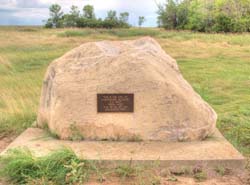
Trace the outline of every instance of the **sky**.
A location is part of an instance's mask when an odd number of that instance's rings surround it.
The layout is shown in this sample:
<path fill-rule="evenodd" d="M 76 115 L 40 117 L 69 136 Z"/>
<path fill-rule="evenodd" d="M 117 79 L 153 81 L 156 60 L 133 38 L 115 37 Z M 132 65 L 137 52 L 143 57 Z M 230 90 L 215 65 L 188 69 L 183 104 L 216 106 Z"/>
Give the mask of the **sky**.
<path fill-rule="evenodd" d="M 52 4 L 56 3 L 61 5 L 62 9 L 64 13 L 68 13 L 72 5 L 77 5 L 81 11 L 83 6 L 89 4 L 94 6 L 96 15 L 98 18 L 102 18 L 106 17 L 107 11 L 110 10 L 116 10 L 118 13 L 126 11 L 130 13 L 130 17 L 129 21 L 131 25 L 136 26 L 138 22 L 138 16 L 145 16 L 146 20 L 144 27 L 153 27 L 157 26 L 157 13 L 156 15 L 157 8 L 157 4 L 162 4 L 167 0 L 0 0 L 0 25 L 44 25 L 44 20 L 48 19 L 49 14 L 48 7 Z"/>

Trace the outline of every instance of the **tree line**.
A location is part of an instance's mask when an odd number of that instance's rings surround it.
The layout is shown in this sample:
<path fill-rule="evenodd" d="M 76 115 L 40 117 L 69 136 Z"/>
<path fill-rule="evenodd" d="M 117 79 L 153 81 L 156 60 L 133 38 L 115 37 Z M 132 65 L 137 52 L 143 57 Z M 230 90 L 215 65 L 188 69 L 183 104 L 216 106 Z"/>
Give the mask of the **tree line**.
<path fill-rule="evenodd" d="M 50 16 L 48 20 L 46 21 L 45 26 L 47 28 L 54 28 L 73 27 L 77 27 L 81 28 L 85 27 L 94 28 L 128 28 L 132 25 L 129 24 L 129 13 L 127 12 L 123 12 L 118 15 L 120 16 L 118 16 L 116 11 L 112 10 L 108 11 L 105 19 L 97 18 L 96 18 L 93 6 L 89 5 L 84 6 L 82 10 L 82 15 L 81 12 L 77 6 L 72 5 L 69 13 L 65 14 L 63 12 L 61 6 L 57 4 L 54 4 L 49 7 Z M 141 27 L 146 20 L 144 16 L 139 16 L 138 21 L 138 25 Z"/>
<path fill-rule="evenodd" d="M 166 29 L 172 29 L 191 30 L 203 32 L 250 32 L 250 0 L 166 0 L 166 4 L 162 5 L 158 5 L 158 23 L 159 27 L 163 27 Z"/>

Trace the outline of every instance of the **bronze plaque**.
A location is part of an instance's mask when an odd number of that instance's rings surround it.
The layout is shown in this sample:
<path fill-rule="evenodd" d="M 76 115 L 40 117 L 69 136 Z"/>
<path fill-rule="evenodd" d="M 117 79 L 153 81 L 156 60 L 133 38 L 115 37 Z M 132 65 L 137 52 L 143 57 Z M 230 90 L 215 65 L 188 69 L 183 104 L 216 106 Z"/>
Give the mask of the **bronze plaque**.
<path fill-rule="evenodd" d="M 117 112 L 115 113 L 124 112 L 134 112 L 134 94 L 97 94 L 97 108 L 99 113 L 106 113 Z"/>

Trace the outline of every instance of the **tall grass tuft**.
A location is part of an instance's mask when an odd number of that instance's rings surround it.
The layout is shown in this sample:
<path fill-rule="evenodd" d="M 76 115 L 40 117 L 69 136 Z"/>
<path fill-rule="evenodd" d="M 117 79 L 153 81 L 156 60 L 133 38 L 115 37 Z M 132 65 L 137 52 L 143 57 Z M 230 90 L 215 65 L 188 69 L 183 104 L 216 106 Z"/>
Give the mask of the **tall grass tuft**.
<path fill-rule="evenodd" d="M 23 150 L 15 150 L 17 149 L 9 151 L 7 156 L 1 158 L 1 163 L 3 166 L 1 170 L 1 176 L 5 176 L 6 177 L 14 183 L 17 183 L 22 184 L 27 182 L 26 179 L 31 178 L 35 178 L 40 176 L 39 171 L 38 173 L 39 169 L 38 160 L 32 156 L 31 152 L 25 149 Z"/>
<path fill-rule="evenodd" d="M 7 117 L 4 117 L 0 118 L 0 139 L 7 136 L 12 135 L 16 135 L 20 134 L 23 130 L 31 126 L 34 121 L 36 120 L 36 116 L 35 113 L 32 113 L 28 114 L 28 113 L 23 115 L 19 114 L 15 114 L 11 116 Z"/>
<path fill-rule="evenodd" d="M 63 148 L 43 157 L 34 157 L 31 152 L 27 149 L 15 149 L 8 151 L 6 155 L 1 158 L 2 170 L 1 168 L 0 175 L 6 178 L 11 182 L 15 184 L 25 184 L 38 181 L 43 181 L 47 183 L 64 185 L 62 184 L 71 184 L 77 182 L 83 182 L 87 181 L 90 173 L 95 169 L 90 162 L 84 160 L 80 160 L 71 149 Z"/>

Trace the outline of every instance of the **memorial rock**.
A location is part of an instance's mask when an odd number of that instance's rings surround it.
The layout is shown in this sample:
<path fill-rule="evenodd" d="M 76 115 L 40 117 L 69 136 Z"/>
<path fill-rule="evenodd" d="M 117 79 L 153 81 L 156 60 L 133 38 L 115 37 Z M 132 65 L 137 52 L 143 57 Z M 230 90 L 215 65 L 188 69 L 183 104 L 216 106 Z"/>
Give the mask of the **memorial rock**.
<path fill-rule="evenodd" d="M 56 134 L 62 139 L 72 139 L 76 134 L 87 140 L 94 140 L 137 141 L 141 140 L 180 141 L 202 140 L 213 133 L 215 129 L 217 116 L 215 112 L 193 89 L 183 77 L 178 68 L 176 61 L 167 54 L 153 38 L 143 38 L 138 40 L 128 41 L 106 41 L 86 43 L 70 51 L 60 58 L 52 62 L 49 67 L 45 76 L 40 102 L 37 124 L 41 127 L 48 127 L 50 131 Z"/>

